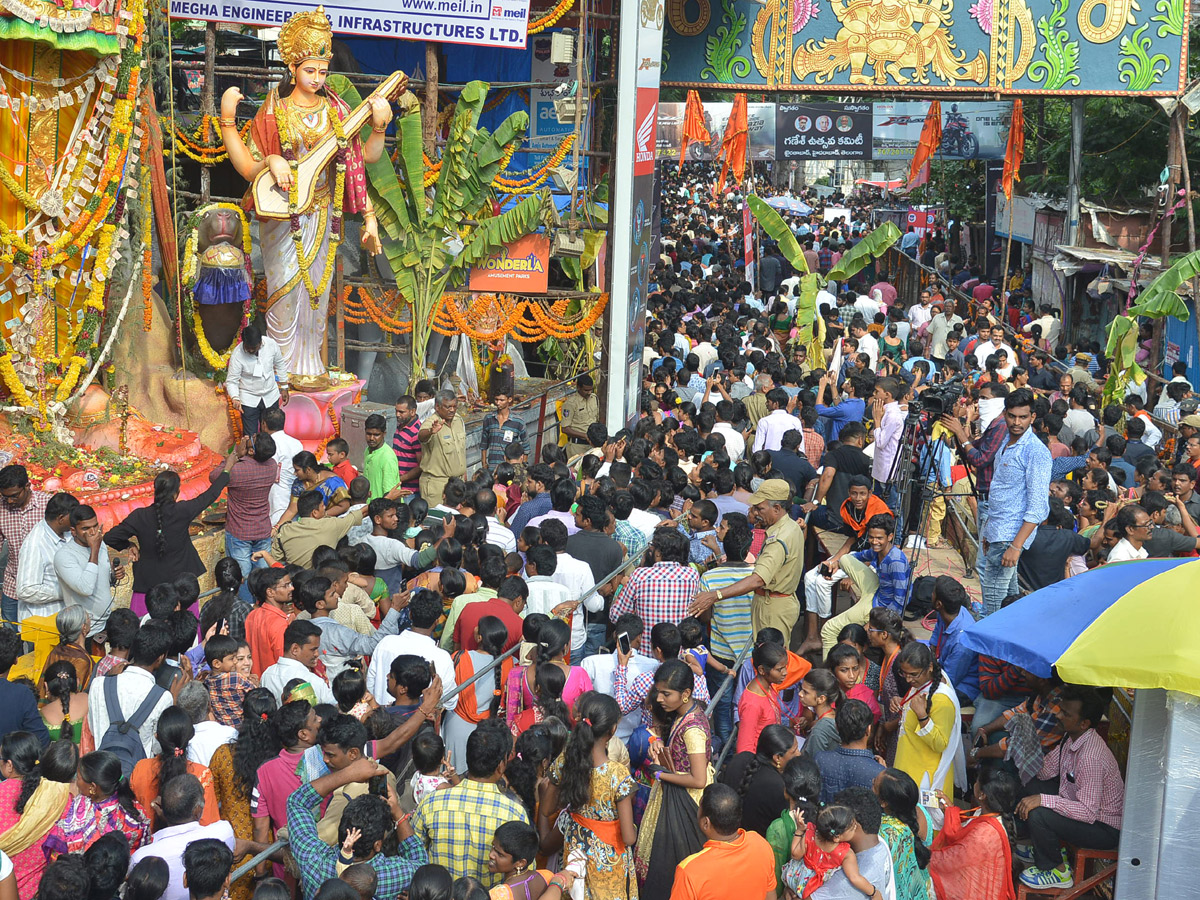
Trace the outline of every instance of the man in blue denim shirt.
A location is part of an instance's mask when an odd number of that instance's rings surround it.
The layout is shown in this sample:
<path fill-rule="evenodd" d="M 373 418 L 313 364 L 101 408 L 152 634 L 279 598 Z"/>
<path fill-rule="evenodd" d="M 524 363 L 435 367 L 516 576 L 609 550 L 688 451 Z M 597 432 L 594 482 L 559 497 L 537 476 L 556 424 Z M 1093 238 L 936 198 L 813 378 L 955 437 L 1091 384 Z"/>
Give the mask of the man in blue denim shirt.
<path fill-rule="evenodd" d="M 1028 388 L 1021 388 L 1006 396 L 1004 417 L 1009 436 L 996 455 L 988 505 L 988 514 L 980 533 L 984 559 L 981 581 L 984 617 L 998 611 L 1004 598 L 1018 590 L 1017 568 L 1021 552 L 1032 544 L 1036 528 L 1049 515 L 1049 486 L 1051 478 L 1052 460 L 1050 452 L 1033 431 L 1033 394 Z"/>
<path fill-rule="evenodd" d="M 933 596 L 933 608 L 938 617 L 930 637 L 926 642 L 934 651 L 937 659 L 947 677 L 958 694 L 961 705 L 972 705 L 980 692 L 978 655 L 964 646 L 960 640 L 963 630 L 975 621 L 969 610 L 970 599 L 961 583 L 952 577 L 943 575 L 936 578 Z"/>

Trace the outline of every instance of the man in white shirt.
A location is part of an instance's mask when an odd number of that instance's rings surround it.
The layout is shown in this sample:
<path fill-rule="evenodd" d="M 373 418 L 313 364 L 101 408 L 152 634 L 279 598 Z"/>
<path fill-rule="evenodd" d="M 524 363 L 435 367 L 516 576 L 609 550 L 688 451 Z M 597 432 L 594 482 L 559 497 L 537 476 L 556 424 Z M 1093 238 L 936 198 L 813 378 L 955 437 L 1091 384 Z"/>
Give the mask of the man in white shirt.
<path fill-rule="evenodd" d="M 1062 328 L 1062 323 L 1053 313 L 1053 307 L 1043 304 L 1040 308 L 1041 314 L 1039 318 L 1023 326 L 1022 331 L 1027 334 L 1032 332 L 1033 326 L 1038 324 L 1041 328 L 1042 338 L 1047 341 L 1051 348 L 1055 347 Z"/>
<path fill-rule="evenodd" d="M 283 638 L 284 654 L 277 662 L 266 669 L 262 676 L 261 686 L 269 690 L 282 705 L 284 688 L 291 680 L 299 678 L 312 686 L 319 703 L 337 704 L 328 682 L 313 670 L 319 658 L 321 629 L 308 620 L 294 620 L 286 627 Z"/>
<path fill-rule="evenodd" d="M 922 290 L 920 294 L 919 303 L 911 307 L 908 312 L 908 319 L 911 326 L 914 330 L 919 329 L 923 325 L 931 321 L 932 317 L 932 293 L 928 290 Z"/>
<path fill-rule="evenodd" d="M 442 683 L 443 695 L 448 695 L 456 685 L 454 664 L 450 654 L 438 646 L 432 637 L 432 631 L 443 613 L 443 605 L 440 597 L 431 590 L 419 590 L 414 592 L 409 606 L 411 618 L 411 626 L 400 634 L 385 636 L 375 648 L 366 676 L 368 690 L 379 700 L 383 701 L 389 696 L 387 682 L 392 662 L 398 656 L 407 654 L 419 656 L 431 662 Z M 457 696 L 443 702 L 444 709 L 453 709 L 457 704 Z"/>
<path fill-rule="evenodd" d="M 789 412 L 789 397 L 782 388 L 773 388 L 766 395 L 768 414 L 758 421 L 753 452 L 764 450 L 780 450 L 783 434 L 790 430 L 803 431 L 803 425 L 799 418 Z"/>
<path fill-rule="evenodd" d="M 80 502 L 68 493 L 58 493 L 51 497 L 47 504 L 43 520 L 34 525 L 21 548 L 17 574 L 16 590 L 19 621 L 31 615 L 54 616 L 65 608 L 59 581 L 54 565 L 55 554 L 70 541 L 70 514 Z"/>
<path fill-rule="evenodd" d="M 265 336 L 258 325 L 250 324 L 243 330 L 242 341 L 232 352 L 227 368 L 226 391 L 230 399 L 241 406 L 243 434 L 257 434 L 264 411 L 287 404 L 289 398 L 288 387 L 288 374 L 283 355 L 277 343 L 271 338 Z"/>
<path fill-rule="evenodd" d="M 850 327 L 851 336 L 858 340 L 858 349 L 860 353 L 865 353 L 870 358 L 869 367 L 872 372 L 878 368 L 878 360 L 879 352 L 877 339 L 867 331 L 868 321 L 860 321 Z"/>
<path fill-rule="evenodd" d="M 171 644 L 171 635 L 164 625 L 152 622 L 144 625 L 139 629 L 129 653 L 128 663 L 120 673 L 97 679 L 89 689 L 88 706 L 89 725 L 98 747 L 102 742 L 111 722 L 106 694 L 109 681 L 115 682 L 116 698 L 120 713 L 119 721 L 129 721 L 152 693 L 156 698 L 149 714 L 139 727 L 138 732 L 146 757 L 155 756 L 160 750 L 156 734 L 158 720 L 163 710 L 173 704 L 172 694 L 155 683 L 155 673 L 165 660 Z"/>
<path fill-rule="evenodd" d="M 627 668 L 627 683 L 631 683 L 643 673 L 656 671 L 661 662 L 641 652 L 644 627 L 641 617 L 631 613 L 620 617 L 614 625 L 614 635 L 628 634 L 633 653 L 629 660 Z M 592 680 L 594 691 L 614 697 L 614 682 L 618 661 L 618 650 L 611 653 L 600 653 L 585 658 L 580 664 Z M 616 729 L 616 736 L 623 742 L 627 741 L 642 721 L 642 710 L 637 708 L 623 716 Z"/>
<path fill-rule="evenodd" d="M 187 753 L 187 760 L 208 767 L 213 755 L 221 745 L 236 742 L 238 735 L 236 728 L 214 721 L 211 715 L 209 691 L 203 682 L 191 681 L 182 688 L 176 704 L 189 715 L 194 727 L 194 737 L 188 742 Z"/>
<path fill-rule="evenodd" d="M 551 576 L 552 580 L 567 588 L 571 602 L 577 601 L 596 584 L 590 564 L 566 553 L 567 536 L 565 527 L 558 520 L 549 520 L 542 529 L 543 541 L 555 551 L 557 564 L 556 572 Z M 572 652 L 582 649 L 587 640 L 585 616 L 582 610 L 576 609 L 570 617 L 572 632 Z M 594 613 L 604 608 L 604 597 L 597 591 L 592 591 L 583 602 L 584 609 Z"/>
<path fill-rule="evenodd" d="M 538 613 L 550 616 L 553 610 L 565 603 L 569 603 L 577 599 L 578 595 L 572 595 L 568 587 L 555 581 L 553 577 L 558 569 L 558 555 L 548 546 L 540 544 L 531 547 L 526 555 L 525 580 L 529 593 L 525 608 L 524 615 Z"/>
<path fill-rule="evenodd" d="M 204 810 L 204 791 L 197 777 L 189 773 L 177 776 L 162 787 L 160 822 L 166 825 L 155 833 L 153 842 L 145 844 L 132 855 L 130 862 L 135 866 L 145 858 L 156 857 L 166 861 L 169 872 L 168 885 L 160 900 L 189 900 L 190 894 L 184 883 L 184 871 L 183 856 L 189 844 L 204 839 L 215 839 L 226 845 L 236 858 L 265 849 L 265 845 L 236 838 L 232 827 L 228 821 L 220 819 L 209 825 L 199 825 L 199 819 Z"/>
<path fill-rule="evenodd" d="M 279 473 L 277 481 L 270 489 L 269 497 L 271 522 L 273 526 L 277 524 L 289 505 L 295 474 L 293 463 L 293 458 L 305 449 L 299 440 L 285 432 L 286 417 L 282 410 L 275 406 L 266 410 L 262 417 L 265 429 L 275 442 L 276 451 L 273 458 L 279 464 Z"/>
<path fill-rule="evenodd" d="M 1002 327 L 996 326 L 990 330 L 991 340 L 977 346 L 974 353 L 977 364 L 982 369 L 985 365 L 988 356 L 1002 349 L 1006 351 L 1010 364 L 1016 361 L 1017 357 L 1012 348 L 1004 342 L 1004 331 Z"/>
<path fill-rule="evenodd" d="M 729 400 L 721 400 L 716 405 L 716 423 L 711 431 L 721 434 L 725 441 L 725 448 L 730 457 L 731 463 L 736 464 L 745 455 L 745 439 L 734 427 L 731 423 L 734 413 L 733 403 Z"/>
<path fill-rule="evenodd" d="M 486 543 L 499 547 L 505 554 L 517 551 L 516 537 L 510 529 L 499 521 L 495 515 L 497 507 L 497 498 L 495 492 L 489 488 L 478 490 L 475 496 L 475 507 L 477 512 L 485 516 L 487 520 L 487 532 Z"/>

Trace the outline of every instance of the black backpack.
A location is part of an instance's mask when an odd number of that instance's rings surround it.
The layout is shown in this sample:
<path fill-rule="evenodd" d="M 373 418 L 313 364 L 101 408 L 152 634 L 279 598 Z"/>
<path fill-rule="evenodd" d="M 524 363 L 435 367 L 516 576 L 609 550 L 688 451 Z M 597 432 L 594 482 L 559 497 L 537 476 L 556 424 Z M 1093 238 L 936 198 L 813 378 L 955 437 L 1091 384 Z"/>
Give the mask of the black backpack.
<path fill-rule="evenodd" d="M 96 749 L 113 753 L 120 760 L 123 776 L 128 778 L 137 762 L 146 758 L 139 731 L 159 701 L 167 693 L 162 687 L 154 686 L 131 717 L 125 718 L 120 708 L 117 690 L 117 676 L 103 677 L 106 710 L 109 718 L 109 725 Z"/>
<path fill-rule="evenodd" d="M 913 583 L 909 600 L 903 614 L 904 621 L 912 621 L 923 618 L 933 610 L 933 596 L 936 577 L 932 576 L 922 576 L 915 579 Z"/>

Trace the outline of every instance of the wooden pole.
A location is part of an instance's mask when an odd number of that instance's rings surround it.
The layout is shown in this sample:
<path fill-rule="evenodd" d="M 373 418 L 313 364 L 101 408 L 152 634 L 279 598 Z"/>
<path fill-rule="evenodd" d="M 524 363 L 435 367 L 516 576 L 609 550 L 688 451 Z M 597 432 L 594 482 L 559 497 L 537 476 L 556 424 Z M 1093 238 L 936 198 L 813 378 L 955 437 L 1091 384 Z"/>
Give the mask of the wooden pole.
<path fill-rule="evenodd" d="M 216 51 L 216 22 L 210 21 L 206 23 L 205 34 L 204 65 L 204 79 L 201 96 L 201 115 L 216 116 L 215 99 L 216 77 L 215 73 Z M 207 204 L 211 198 L 211 165 L 200 165 L 200 191 L 203 203 Z"/>
<path fill-rule="evenodd" d="M 1182 173 L 1183 185 L 1186 195 L 1186 200 L 1189 253 L 1196 253 L 1196 231 L 1189 163 L 1187 155 L 1186 142 L 1186 126 L 1183 116 L 1178 116 L 1174 119 L 1178 130 L 1179 152 Z M 1200 304 L 1200 279 L 1193 278 L 1191 282 L 1191 292 L 1194 311 Z M 1200 317 L 1193 312 L 1193 320 L 1197 329 L 1198 337 L 1200 337 Z"/>
<path fill-rule="evenodd" d="M 434 42 L 425 42 L 425 68 L 426 66 L 422 117 L 424 150 L 429 159 L 435 161 L 438 107 L 438 81 L 439 77 L 438 44 Z"/>
<path fill-rule="evenodd" d="M 1008 214 L 1008 234 L 1005 251 L 1004 262 L 1001 273 L 1001 287 L 1000 294 L 1001 300 L 1005 305 L 1004 309 L 1007 309 L 1007 299 L 1005 295 L 1008 281 L 1008 270 L 1013 237 L 1012 233 L 1013 229 L 1013 220 L 1015 200 L 1015 194 L 1007 198 Z"/>

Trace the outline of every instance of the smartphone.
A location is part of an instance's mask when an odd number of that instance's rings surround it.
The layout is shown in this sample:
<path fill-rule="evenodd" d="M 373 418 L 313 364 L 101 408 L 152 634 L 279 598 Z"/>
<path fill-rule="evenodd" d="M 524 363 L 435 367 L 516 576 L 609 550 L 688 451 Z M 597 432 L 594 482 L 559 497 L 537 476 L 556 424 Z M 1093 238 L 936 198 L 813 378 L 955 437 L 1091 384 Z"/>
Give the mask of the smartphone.
<path fill-rule="evenodd" d="M 368 793 L 374 795 L 387 799 L 388 793 L 387 776 L 382 774 L 371 777 L 368 782 Z"/>
<path fill-rule="evenodd" d="M 632 650 L 629 636 L 627 632 L 622 632 L 617 635 L 617 644 L 622 654 L 630 654 Z"/>

